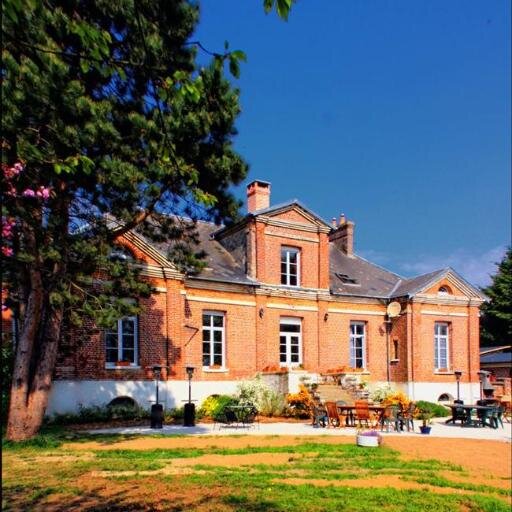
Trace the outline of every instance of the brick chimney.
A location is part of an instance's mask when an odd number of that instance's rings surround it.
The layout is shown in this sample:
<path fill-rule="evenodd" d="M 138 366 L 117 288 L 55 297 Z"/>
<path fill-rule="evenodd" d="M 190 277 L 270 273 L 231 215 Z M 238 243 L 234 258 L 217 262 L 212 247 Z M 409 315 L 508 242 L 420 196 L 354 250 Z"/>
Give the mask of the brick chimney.
<path fill-rule="evenodd" d="M 253 213 L 256 211 L 268 208 L 270 205 L 270 183 L 265 181 L 256 180 L 247 185 L 247 205 L 248 213 Z"/>
<path fill-rule="evenodd" d="M 333 228 L 333 230 L 329 235 L 329 241 L 334 242 L 339 249 L 343 252 L 349 256 L 353 256 L 354 234 L 354 228 L 355 224 L 351 221 L 347 221 L 344 214 L 341 214 L 340 219 L 338 226 Z"/>

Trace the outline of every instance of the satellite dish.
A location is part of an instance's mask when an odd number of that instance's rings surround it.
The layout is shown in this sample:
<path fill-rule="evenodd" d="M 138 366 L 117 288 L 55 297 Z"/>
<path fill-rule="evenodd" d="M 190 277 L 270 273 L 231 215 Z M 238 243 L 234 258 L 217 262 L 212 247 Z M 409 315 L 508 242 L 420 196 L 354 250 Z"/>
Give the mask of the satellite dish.
<path fill-rule="evenodd" d="M 401 311 L 401 306 L 399 302 L 394 301 L 394 302 L 389 303 L 387 307 L 387 314 L 389 318 L 393 318 L 399 316 Z"/>

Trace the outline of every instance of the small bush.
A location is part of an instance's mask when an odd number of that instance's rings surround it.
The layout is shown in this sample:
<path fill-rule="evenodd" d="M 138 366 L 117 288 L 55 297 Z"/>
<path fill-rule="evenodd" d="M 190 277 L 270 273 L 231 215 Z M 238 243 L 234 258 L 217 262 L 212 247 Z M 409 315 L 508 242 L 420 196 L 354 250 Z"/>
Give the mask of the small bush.
<path fill-rule="evenodd" d="M 46 419 L 46 423 L 50 425 L 68 425 L 75 424 L 98 423 L 107 422 L 113 420 L 140 420 L 149 418 L 149 411 L 145 410 L 138 406 L 120 405 L 104 406 L 96 406 L 84 407 L 80 406 L 77 413 L 57 413 Z"/>
<path fill-rule="evenodd" d="M 286 409 L 286 401 L 283 395 L 279 393 L 273 391 L 261 399 L 259 411 L 260 415 L 269 417 L 282 416 Z"/>
<path fill-rule="evenodd" d="M 310 412 L 313 406 L 313 398 L 309 391 L 304 385 L 300 385 L 299 392 L 295 394 L 288 394 L 286 400 L 288 404 L 288 414 L 293 417 L 305 419 L 310 417 L 311 413 Z"/>
<path fill-rule="evenodd" d="M 426 413 L 431 413 L 435 417 L 445 417 L 451 414 L 449 409 L 441 405 L 434 403 L 426 401 L 421 400 L 416 403 L 418 411 Z"/>
<path fill-rule="evenodd" d="M 409 405 L 410 401 L 408 397 L 402 392 L 393 392 L 387 396 L 382 402 L 383 405 L 399 405 L 403 410 Z"/>
<path fill-rule="evenodd" d="M 198 411 L 198 415 L 202 416 L 206 416 L 214 419 L 218 417 L 222 412 L 225 406 L 230 405 L 236 405 L 240 402 L 238 399 L 232 396 L 228 395 L 210 395 L 202 404 Z"/>

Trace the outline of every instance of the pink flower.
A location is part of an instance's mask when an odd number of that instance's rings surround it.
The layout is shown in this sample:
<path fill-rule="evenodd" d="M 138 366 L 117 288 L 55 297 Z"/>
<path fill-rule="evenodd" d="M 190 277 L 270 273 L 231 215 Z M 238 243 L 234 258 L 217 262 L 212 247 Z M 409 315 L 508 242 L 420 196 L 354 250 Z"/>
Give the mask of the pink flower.
<path fill-rule="evenodd" d="M 2 253 L 4 256 L 9 257 L 13 255 L 13 251 L 12 248 L 4 246 L 2 246 Z"/>
<path fill-rule="evenodd" d="M 13 167 L 17 174 L 24 170 L 24 166 L 19 162 L 16 162 Z"/>
<path fill-rule="evenodd" d="M 50 196 L 50 189 L 46 187 L 40 186 L 38 191 L 36 193 L 38 197 L 40 197 L 45 200 L 49 198 Z"/>
<path fill-rule="evenodd" d="M 22 195 L 25 197 L 35 197 L 36 195 L 35 191 L 31 189 L 25 189 Z"/>

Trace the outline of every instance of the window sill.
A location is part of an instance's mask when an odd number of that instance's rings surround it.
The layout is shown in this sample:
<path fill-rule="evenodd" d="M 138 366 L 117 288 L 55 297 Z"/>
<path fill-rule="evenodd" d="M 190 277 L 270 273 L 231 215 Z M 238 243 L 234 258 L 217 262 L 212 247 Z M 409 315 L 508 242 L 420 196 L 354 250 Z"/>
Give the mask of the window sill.
<path fill-rule="evenodd" d="M 206 373 L 228 373 L 229 370 L 226 368 L 215 368 L 203 367 L 203 372 Z"/>
<path fill-rule="evenodd" d="M 437 375 L 454 375 L 454 372 L 451 370 L 434 370 L 434 374 Z"/>
<path fill-rule="evenodd" d="M 391 358 L 390 363 L 399 363 L 400 360 L 398 359 L 392 359 Z"/>
<path fill-rule="evenodd" d="M 137 370 L 141 368 L 139 365 L 122 366 L 110 365 L 105 365 L 105 369 L 110 370 Z"/>

